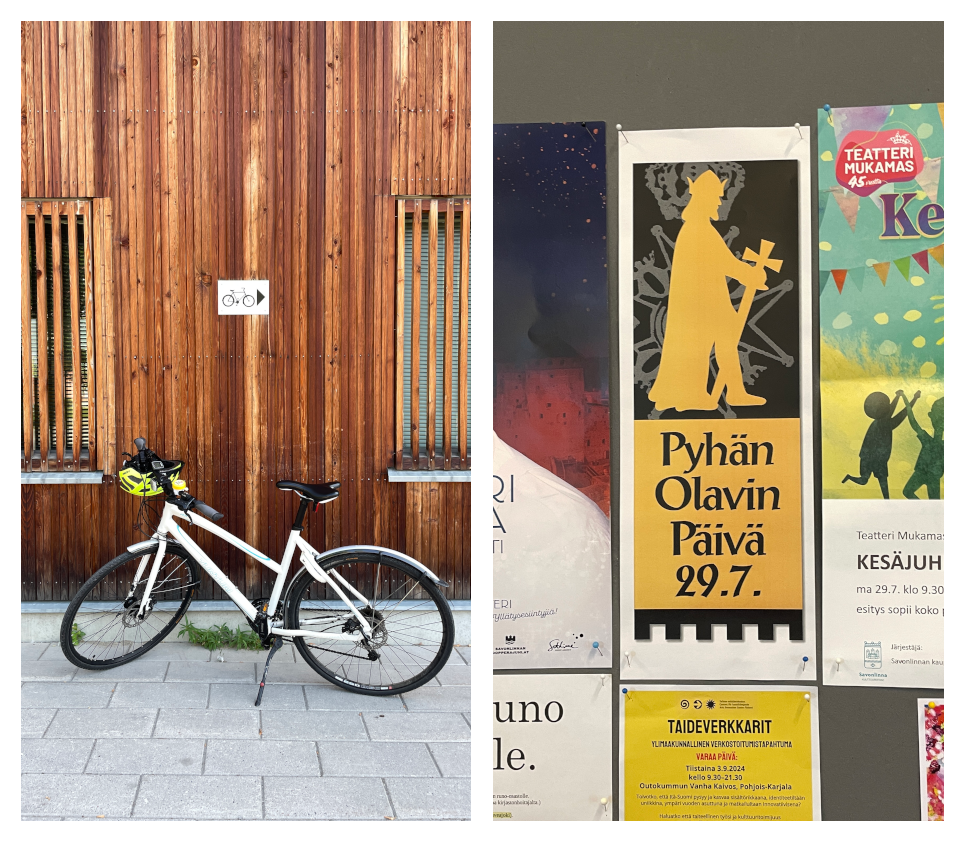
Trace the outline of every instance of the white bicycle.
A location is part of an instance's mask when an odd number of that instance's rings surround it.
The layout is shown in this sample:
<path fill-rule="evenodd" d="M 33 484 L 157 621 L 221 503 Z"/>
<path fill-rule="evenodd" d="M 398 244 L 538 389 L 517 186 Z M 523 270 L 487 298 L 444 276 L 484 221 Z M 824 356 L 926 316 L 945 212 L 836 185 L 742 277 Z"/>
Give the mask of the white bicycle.
<path fill-rule="evenodd" d="M 165 504 L 152 538 L 131 546 L 88 578 L 70 603 L 61 626 L 61 646 L 69 662 L 86 669 L 109 669 L 135 660 L 164 640 L 187 611 L 199 584 L 199 568 L 205 570 L 238 607 L 269 652 L 256 701 L 260 705 L 271 659 L 285 641 L 292 641 L 307 663 L 329 682 L 352 691 L 373 695 L 395 695 L 426 684 L 445 664 L 453 647 L 454 625 L 451 609 L 439 588 L 449 586 L 420 562 L 399 552 L 375 546 L 346 546 L 319 553 L 301 536 L 308 508 L 337 499 L 339 482 L 313 485 L 287 480 L 277 481 L 278 489 L 297 492 L 301 500 L 280 564 L 215 524 L 223 515 L 189 494 L 179 475 L 183 463 L 161 459 L 138 437 L 136 457 L 129 455 L 118 478 L 123 489 L 141 497 L 142 509 L 149 496 L 164 494 Z M 176 521 L 183 521 L 219 537 L 278 574 L 269 597 L 250 601 Z M 297 551 L 302 566 L 286 589 L 284 584 Z"/>

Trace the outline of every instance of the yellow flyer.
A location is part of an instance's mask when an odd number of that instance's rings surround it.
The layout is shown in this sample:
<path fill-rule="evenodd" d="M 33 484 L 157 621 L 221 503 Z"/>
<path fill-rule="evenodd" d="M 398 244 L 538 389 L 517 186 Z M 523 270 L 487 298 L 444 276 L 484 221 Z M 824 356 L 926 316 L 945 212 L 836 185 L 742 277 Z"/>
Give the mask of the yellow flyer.
<path fill-rule="evenodd" d="M 623 820 L 668 821 L 773 821 L 820 820 L 817 691 L 814 687 L 716 687 L 623 685 L 622 693 L 621 745 L 623 785 Z"/>

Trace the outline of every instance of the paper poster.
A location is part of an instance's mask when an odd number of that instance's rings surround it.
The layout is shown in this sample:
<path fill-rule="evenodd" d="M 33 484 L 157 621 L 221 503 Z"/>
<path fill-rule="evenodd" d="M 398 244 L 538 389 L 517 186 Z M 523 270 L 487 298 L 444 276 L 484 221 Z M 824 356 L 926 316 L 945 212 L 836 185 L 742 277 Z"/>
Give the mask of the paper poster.
<path fill-rule="evenodd" d="M 493 657 L 495 669 L 612 667 L 611 645 L 609 348 L 607 291 L 605 139 L 603 123 L 569 124 L 494 125 L 494 298 Z"/>
<path fill-rule="evenodd" d="M 620 150 L 620 347 L 624 402 L 621 419 L 622 499 L 626 504 L 621 534 L 621 600 L 624 678 L 812 679 L 815 674 L 811 481 L 811 403 L 808 163 L 807 133 L 785 128 L 626 132 Z"/>
<path fill-rule="evenodd" d="M 623 685 L 621 729 L 622 819 L 627 820 L 670 821 L 769 821 L 820 820 L 820 797 L 817 693 L 815 687 L 715 687 Z"/>
<path fill-rule="evenodd" d="M 918 699 L 918 719 L 920 774 L 920 788 L 922 807 L 921 820 L 926 821 L 944 821 L 944 699 Z"/>
<path fill-rule="evenodd" d="M 495 675 L 493 679 L 493 820 L 563 820 L 612 821 L 612 733 L 611 720 L 612 688 L 610 675 L 568 674 L 564 675 Z"/>
<path fill-rule="evenodd" d="M 944 684 L 944 484 L 944 319 L 943 103 L 823 109 L 818 113 L 820 326 L 823 533 L 824 681 L 829 684 L 941 688 Z"/>

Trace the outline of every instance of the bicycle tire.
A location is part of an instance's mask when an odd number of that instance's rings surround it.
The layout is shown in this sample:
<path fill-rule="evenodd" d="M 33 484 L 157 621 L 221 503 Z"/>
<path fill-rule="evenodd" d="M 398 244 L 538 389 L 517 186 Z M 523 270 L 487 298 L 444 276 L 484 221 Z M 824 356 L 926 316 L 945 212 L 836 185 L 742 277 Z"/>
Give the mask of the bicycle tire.
<path fill-rule="evenodd" d="M 227 295 L 222 298 L 222 305 L 225 307 L 229 307 L 233 306 L 235 302 L 234 297 L 230 295 Z"/>
<path fill-rule="evenodd" d="M 253 307 L 255 303 L 255 299 L 252 295 L 247 295 L 243 298 L 242 302 L 245 307 Z"/>
<path fill-rule="evenodd" d="M 451 608 L 437 585 L 422 571 L 394 557 L 374 552 L 350 552 L 323 562 L 322 569 L 327 572 L 336 571 L 369 601 L 376 620 L 372 646 L 379 658 L 370 660 L 369 651 L 361 643 L 319 640 L 310 643 L 303 637 L 294 637 L 295 646 L 308 664 L 325 679 L 340 687 L 357 693 L 380 696 L 395 695 L 415 689 L 432 679 L 446 663 L 452 651 L 455 633 Z M 359 626 L 356 618 L 329 587 L 317 583 L 309 571 L 303 570 L 293 583 L 286 602 L 286 626 L 290 629 L 328 630 L 332 632 L 351 632 Z"/>
<path fill-rule="evenodd" d="M 143 553 L 125 552 L 103 566 L 83 584 L 69 605 L 62 622 L 60 633 L 61 648 L 69 661 L 79 667 L 91 670 L 107 669 L 125 664 L 137 659 L 165 639 L 185 613 L 194 596 L 199 581 L 197 563 L 181 546 L 169 542 L 152 590 L 151 607 L 144 619 L 137 621 L 136 614 L 144 591 L 141 585 L 132 598 L 126 597 Z M 157 549 L 151 549 L 141 583 L 145 583 Z M 76 642 L 73 627 L 79 616 L 78 630 L 84 635 Z M 89 607 L 81 613 L 82 606 L 86 601 Z"/>

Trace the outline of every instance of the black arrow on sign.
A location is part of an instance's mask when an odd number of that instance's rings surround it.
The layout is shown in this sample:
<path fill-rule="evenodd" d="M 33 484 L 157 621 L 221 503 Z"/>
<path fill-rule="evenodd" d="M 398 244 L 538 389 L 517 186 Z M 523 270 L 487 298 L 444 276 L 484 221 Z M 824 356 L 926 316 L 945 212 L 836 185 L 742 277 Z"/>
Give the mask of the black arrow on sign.
<path fill-rule="evenodd" d="M 260 304 L 261 302 L 265 297 L 263 293 L 259 290 L 257 290 L 256 293 L 256 306 Z"/>

